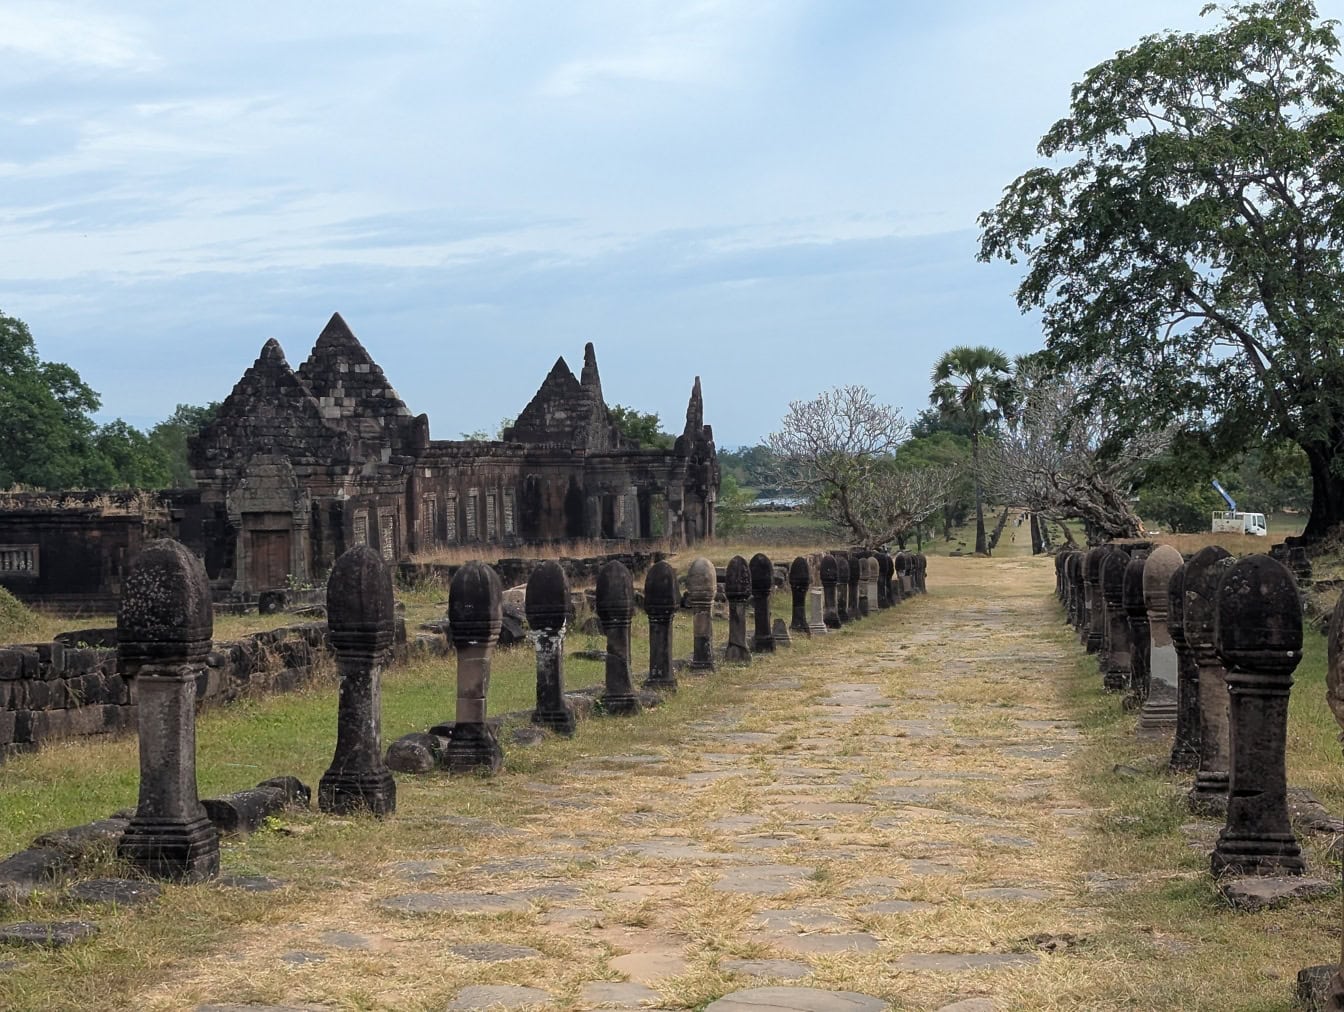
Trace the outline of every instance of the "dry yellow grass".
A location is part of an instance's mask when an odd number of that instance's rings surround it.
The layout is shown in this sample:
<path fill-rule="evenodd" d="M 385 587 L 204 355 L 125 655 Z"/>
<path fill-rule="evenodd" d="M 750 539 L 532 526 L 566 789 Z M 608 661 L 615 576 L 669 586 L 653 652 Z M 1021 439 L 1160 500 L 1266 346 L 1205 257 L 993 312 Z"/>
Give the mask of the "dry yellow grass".
<path fill-rule="evenodd" d="M 1336 954 L 1339 911 L 1335 899 L 1259 915 L 1235 914 L 1217 899 L 1202 853 L 1188 847 L 1178 788 L 1161 775 L 1115 776 L 1116 762 L 1147 770 L 1161 750 L 1141 743 L 1060 619 L 1049 558 L 943 559 L 930 560 L 930 594 L 835 635 L 684 686 L 662 709 L 634 719 L 588 721 L 577 739 L 511 749 L 505 774 L 493 780 L 401 777 L 398 815 L 386 822 L 305 814 L 225 849 L 226 868 L 272 875 L 290 884 L 278 893 L 244 895 L 211 886 L 176 888 L 147 911 L 103 913 L 100 939 L 66 952 L 21 956 L 26 965 L 0 979 L 0 1007 L 187 1010 L 207 1001 L 438 1012 L 468 983 L 512 983 L 545 988 L 560 1008 L 587 1008 L 583 985 L 637 975 L 640 952 L 661 1007 L 696 1008 L 733 989 L 766 982 L 727 970 L 725 958 L 795 958 L 811 964 L 803 985 L 880 995 L 899 1009 L 930 1009 L 960 997 L 991 995 L 1000 1009 L 1288 1009 L 1295 970 Z M 413 892 L 512 892 L 568 886 L 504 913 L 405 915 L 381 908 L 381 899 Z M 994 971 L 951 973 L 901 969 L 907 953 L 1036 954 L 1037 961 Z M 753 863 L 797 866 L 778 896 L 721 890 L 723 877 Z M 763 911 L 821 909 L 838 921 L 774 933 L 759 927 Z M 482 941 L 528 946 L 540 954 L 498 964 L 473 961 L 452 949 Z M 869 934 L 875 945 L 814 955 L 794 952 L 839 933 Z M 1018 902 L 977 892 L 1002 887 L 1040 889 L 1040 902 Z M 354 933 L 368 948 L 342 948 L 332 931 Z M 885 898 L 930 906 L 866 910 Z M 1038 952 L 1036 936 L 1056 937 L 1060 951 Z"/>

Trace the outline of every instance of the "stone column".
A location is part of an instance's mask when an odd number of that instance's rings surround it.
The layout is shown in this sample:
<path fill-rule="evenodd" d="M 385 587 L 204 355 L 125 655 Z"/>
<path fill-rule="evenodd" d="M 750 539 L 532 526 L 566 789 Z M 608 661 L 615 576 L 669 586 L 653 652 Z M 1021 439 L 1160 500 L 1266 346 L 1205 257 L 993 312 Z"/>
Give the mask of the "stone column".
<path fill-rule="evenodd" d="M 688 670 L 701 673 L 713 672 L 716 668 L 713 641 L 712 608 L 717 590 L 717 580 L 714 564 L 704 557 L 697 557 L 690 565 L 687 577 L 687 593 L 693 613 L 693 656 Z"/>
<path fill-rule="evenodd" d="M 1199 763 L 1200 746 L 1199 699 L 1199 671 L 1184 631 L 1184 588 L 1187 563 L 1183 563 L 1173 574 L 1168 589 L 1168 626 L 1177 656 L 1178 683 L 1177 702 L 1177 723 L 1169 767 L 1174 771 L 1197 770 Z"/>
<path fill-rule="evenodd" d="M 848 593 L 850 562 L 848 552 L 834 551 L 830 553 L 836 564 L 836 615 L 841 625 L 845 625 L 852 621 L 848 607 Z"/>
<path fill-rule="evenodd" d="M 725 652 L 725 662 L 731 664 L 750 665 L 752 657 L 746 641 L 746 616 L 747 602 L 751 595 L 751 575 L 748 562 L 739 555 L 729 561 L 725 575 L 725 595 L 728 601 L 729 619 L 728 640 Z"/>
<path fill-rule="evenodd" d="M 822 584 L 824 599 L 823 622 L 827 629 L 839 629 L 841 625 L 837 597 L 839 582 L 838 572 L 840 563 L 829 553 L 822 556 L 819 566 L 820 579 Z"/>
<path fill-rule="evenodd" d="M 859 598 L 859 587 L 862 571 L 862 560 L 861 553 L 854 551 L 849 552 L 848 567 L 849 577 L 848 586 L 847 609 L 848 618 L 851 622 L 858 621 L 863 617 L 860 611 Z"/>
<path fill-rule="evenodd" d="M 858 614 L 860 618 L 868 618 L 876 608 L 871 599 L 875 591 L 875 578 L 871 572 L 870 563 L 875 562 L 865 551 L 858 560 L 859 579 L 858 584 Z"/>
<path fill-rule="evenodd" d="M 638 713 L 642 707 L 633 685 L 630 667 L 631 639 L 630 629 L 634 611 L 634 593 L 632 579 L 628 569 L 620 562 L 614 560 L 601 567 L 596 584 L 596 604 L 598 617 L 607 638 L 605 669 L 605 689 L 600 701 L 607 712 L 616 715 L 630 715 Z"/>
<path fill-rule="evenodd" d="M 482 562 L 472 560 L 458 570 L 452 578 L 449 595 L 449 631 L 457 656 L 457 698 L 456 717 L 449 743 L 444 756 L 444 764 L 450 773 L 497 773 L 503 766 L 503 752 L 493 730 L 487 723 L 487 702 L 493 649 L 498 639 L 502 618 L 501 583 L 493 568 Z"/>
<path fill-rule="evenodd" d="M 1344 595 L 1342 595 L 1333 611 L 1327 637 L 1327 667 L 1326 678 L 1327 684 L 1326 699 L 1337 722 L 1341 728 L 1344 739 Z M 1344 954 L 1329 984 L 1326 1012 L 1344 1012 Z"/>
<path fill-rule="evenodd" d="M 1105 555 L 1111 550 L 1108 545 L 1094 547 L 1089 550 L 1084 560 L 1084 575 L 1088 623 L 1083 632 L 1083 639 L 1088 653 L 1095 654 L 1102 648 L 1105 637 L 1104 599 L 1101 584 L 1101 568 Z"/>
<path fill-rule="evenodd" d="M 644 593 L 644 608 L 648 617 L 650 641 L 649 674 L 644 687 L 661 691 L 676 692 L 677 685 L 672 660 L 673 621 L 678 607 L 677 577 L 674 568 L 663 559 L 654 563 L 647 572 Z"/>
<path fill-rule="evenodd" d="M 140 777 L 137 809 L 118 845 L 117 855 L 148 877 L 197 882 L 219 874 L 219 837 L 198 798 L 196 772 L 195 713 L 196 682 L 212 645 L 213 613 L 208 581 L 202 562 L 180 543 L 165 538 L 145 545 L 126 578 L 118 611 L 118 673 L 126 680 L 134 679 L 138 710 Z"/>
<path fill-rule="evenodd" d="M 927 594 L 927 556 L 922 552 L 918 552 L 915 556 L 916 589 L 918 594 Z"/>
<path fill-rule="evenodd" d="M 545 560 L 535 568 L 528 579 L 525 594 L 525 611 L 535 652 L 536 670 L 536 703 L 530 721 L 565 737 L 572 737 L 576 729 L 575 715 L 565 696 L 564 661 L 564 645 L 570 597 L 569 583 L 563 567 L 555 560 Z"/>
<path fill-rule="evenodd" d="M 1229 734 L 1230 756 L 1226 822 L 1210 859 L 1214 875 L 1301 875 L 1307 870 L 1288 814 L 1285 756 L 1289 697 L 1293 673 L 1302 657 L 1302 610 L 1297 583 L 1288 568 L 1266 555 L 1248 555 L 1226 570 L 1217 590 L 1214 644 L 1225 666 L 1229 700 Z"/>
<path fill-rule="evenodd" d="M 1101 586 L 1105 615 L 1103 646 L 1099 653 L 1104 689 L 1111 692 L 1123 691 L 1128 684 L 1131 672 L 1128 616 L 1124 602 L 1124 579 L 1129 560 L 1127 553 L 1116 547 L 1104 557 L 1101 564 Z"/>
<path fill-rule="evenodd" d="M 911 594 L 912 588 L 910 571 L 912 556 L 903 551 L 898 553 L 894 560 L 897 589 L 896 599 L 900 601 L 908 598 Z"/>
<path fill-rule="evenodd" d="M 1066 564 L 1066 575 L 1069 586 L 1068 592 L 1069 620 L 1075 631 L 1080 630 L 1085 622 L 1085 611 L 1084 604 L 1085 586 L 1082 567 L 1083 553 L 1076 550 L 1069 552 Z"/>
<path fill-rule="evenodd" d="M 828 632 L 824 616 L 824 597 L 823 590 L 819 587 L 814 587 L 809 590 L 807 595 L 808 605 L 808 620 L 809 634 L 814 637 L 824 635 Z"/>
<path fill-rule="evenodd" d="M 879 552 L 876 557 L 878 562 L 877 601 L 879 609 L 889 609 L 893 604 L 891 596 L 891 581 L 894 570 L 891 556 L 886 552 Z"/>
<path fill-rule="evenodd" d="M 1145 551 L 1135 550 L 1124 570 L 1122 600 L 1128 622 L 1130 646 L 1130 668 L 1129 693 L 1124 702 L 1126 710 L 1137 710 L 1142 707 L 1149 693 L 1151 637 L 1144 594 L 1143 577 L 1147 555 Z"/>
<path fill-rule="evenodd" d="M 1168 589 L 1173 575 L 1183 564 L 1180 553 L 1168 545 L 1157 546 L 1144 563 L 1142 586 L 1150 636 L 1148 687 L 1138 721 L 1138 734 L 1147 737 L 1160 737 L 1171 733 L 1177 723 L 1178 658 L 1169 627 Z"/>
<path fill-rule="evenodd" d="M 1199 765 L 1189 797 L 1192 810 L 1220 814 L 1225 811 L 1230 757 L 1227 686 L 1225 672 L 1214 641 L 1217 587 L 1222 575 L 1232 563 L 1228 552 L 1216 545 L 1201 549 L 1185 567 L 1183 625 L 1185 638 L 1198 668 L 1200 745 Z"/>
<path fill-rule="evenodd" d="M 792 595 L 792 610 L 790 630 L 811 636 L 811 630 L 806 611 L 811 581 L 810 567 L 806 558 L 798 555 L 793 561 L 789 570 L 789 582 Z"/>
<path fill-rule="evenodd" d="M 773 652 L 775 647 L 770 609 L 770 599 L 773 588 L 774 567 L 769 557 L 762 553 L 756 553 L 749 562 L 751 588 L 755 625 L 755 630 L 750 649 L 755 652 Z"/>
<path fill-rule="evenodd" d="M 381 744 L 381 674 L 394 638 L 395 620 L 392 575 L 378 553 L 366 546 L 355 546 L 341 555 L 329 575 L 326 595 L 330 644 L 335 652 L 340 679 L 337 742 L 333 761 L 318 783 L 319 810 L 339 815 L 363 810 L 381 818 L 396 812 L 396 784 L 383 759 Z"/>
<path fill-rule="evenodd" d="M 1065 589 L 1064 585 L 1063 568 L 1065 557 L 1063 553 L 1056 555 L 1054 561 L 1056 585 L 1055 590 L 1056 597 L 1062 602 L 1064 598 Z"/>

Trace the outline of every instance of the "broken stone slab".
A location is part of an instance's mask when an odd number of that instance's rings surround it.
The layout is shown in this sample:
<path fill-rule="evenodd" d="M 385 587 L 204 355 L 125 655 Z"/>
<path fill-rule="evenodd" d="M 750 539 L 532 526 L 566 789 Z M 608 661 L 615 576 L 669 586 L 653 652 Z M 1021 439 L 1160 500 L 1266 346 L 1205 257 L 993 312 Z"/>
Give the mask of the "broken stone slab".
<path fill-rule="evenodd" d="M 808 964 L 794 960 L 782 959 L 727 959 L 720 962 L 720 968 L 729 972 L 751 976 L 780 979 L 798 979 L 809 976 L 812 971 Z"/>
<path fill-rule="evenodd" d="M 893 899 L 880 901 L 873 903 L 861 908 L 859 912 L 886 916 L 917 912 L 936 909 L 936 905 L 928 902 Z"/>
<path fill-rule="evenodd" d="M 52 831 L 41 835 L 32 842 L 32 848 L 58 850 L 77 860 L 83 858 L 95 849 L 114 849 L 129 823 L 129 819 L 113 817 L 94 821 L 83 825 Z"/>
<path fill-rule="evenodd" d="M 82 921 L 60 922 L 22 922 L 0 925 L 0 945 L 58 948 L 64 947 L 82 939 L 94 936 L 100 931 L 96 924 Z"/>
<path fill-rule="evenodd" d="M 134 906 L 153 901 L 161 895 L 161 887 L 155 883 L 143 880 L 133 880 L 113 878 L 103 878 L 83 881 L 72 886 L 68 892 L 68 896 L 76 901 L 88 903 L 106 903 L 121 906 Z"/>
<path fill-rule="evenodd" d="M 1219 883 L 1219 890 L 1234 908 L 1250 912 L 1254 912 L 1284 905 L 1293 901 L 1317 898 L 1331 894 L 1336 888 L 1336 882 L 1315 878 L 1295 876 L 1258 876 L 1224 880 Z"/>
<path fill-rule="evenodd" d="M 993 970 L 1036 963 L 1040 958 L 1034 953 L 932 953 L 926 954 L 910 953 L 902 956 L 892 962 L 893 967 L 900 970 L 946 972 L 963 972 L 983 970 Z"/>
<path fill-rule="evenodd" d="M 991 998 L 967 998 L 939 1007 L 935 1012 L 995 1012 L 995 1005 Z"/>
<path fill-rule="evenodd" d="M 216 880 L 218 885 L 247 892 L 260 893 L 276 891 L 286 886 L 287 882 L 259 875 L 224 875 Z"/>
<path fill-rule="evenodd" d="M 327 958 L 324 954 L 299 950 L 282 954 L 279 958 L 284 963 L 298 966 L 325 962 Z"/>
<path fill-rule="evenodd" d="M 1310 791 L 1298 788 L 1288 788 L 1288 808 L 1293 827 L 1303 832 L 1339 835 L 1344 834 L 1344 820 L 1331 814 Z"/>
<path fill-rule="evenodd" d="M 27 897 L 34 889 L 49 885 L 61 877 L 74 866 L 74 859 L 64 851 L 46 847 L 34 847 L 11 855 L 0 863 L 0 898 L 22 899 Z"/>
<path fill-rule="evenodd" d="M 584 1004 L 602 1007 L 618 1006 L 625 1008 L 637 1008 L 661 1002 L 661 994 L 644 984 L 631 982 L 592 981 L 581 985 L 580 999 Z"/>
<path fill-rule="evenodd" d="M 765 895 L 779 895 L 797 890 L 811 870 L 802 866 L 788 865 L 754 865 L 729 869 L 712 887 L 715 891 Z"/>
<path fill-rule="evenodd" d="M 1328 1012 L 1331 993 L 1331 981 L 1338 968 L 1337 964 L 1322 964 L 1303 968 L 1298 974 L 1296 980 L 1296 996 L 1298 1005 L 1307 1012 Z"/>
<path fill-rule="evenodd" d="M 865 932 L 854 932 L 830 934 L 819 932 L 794 933 L 781 931 L 760 935 L 777 948 L 801 955 L 824 955 L 859 952 L 872 952 L 880 946 L 877 937 Z"/>
<path fill-rule="evenodd" d="M 704 1012 L 882 1012 L 890 1007 L 886 1001 L 856 992 L 826 990 L 795 987 L 778 986 L 753 988 L 730 993 L 706 1006 Z"/>
<path fill-rule="evenodd" d="M 968 898 L 999 902 L 1042 902 L 1051 898 L 1051 893 L 1045 890 L 1025 887 L 988 887 L 969 890 L 965 893 Z"/>
<path fill-rule="evenodd" d="M 536 1006 L 548 1006 L 552 1003 L 549 993 L 539 988 L 511 985 L 471 985 L 460 990 L 447 1008 L 453 1012 L 460 1010 L 483 1010 L 504 1008 L 509 1009 Z"/>
<path fill-rule="evenodd" d="M 384 763 L 389 769 L 400 772 L 421 774 L 431 772 L 438 768 L 447 746 L 448 738 L 425 732 L 413 732 L 393 741 L 388 748 Z"/>

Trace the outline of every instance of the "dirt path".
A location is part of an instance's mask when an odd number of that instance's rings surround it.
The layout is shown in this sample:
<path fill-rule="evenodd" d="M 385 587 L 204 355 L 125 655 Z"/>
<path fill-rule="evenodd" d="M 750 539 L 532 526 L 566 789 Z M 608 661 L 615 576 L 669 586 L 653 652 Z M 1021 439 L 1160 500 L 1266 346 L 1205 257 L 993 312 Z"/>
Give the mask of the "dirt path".
<path fill-rule="evenodd" d="M 797 992 L 755 992 L 726 1008 L 921 1009 L 1097 1008 L 1108 982 L 1161 974 L 1161 946 L 1106 953 L 1081 977 L 1072 941 L 1100 930 L 1112 879 L 1086 867 L 1093 815 L 1072 787 L 1071 764 L 1081 744 L 1067 698 L 1080 659 L 1050 596 L 1051 561 L 934 559 L 929 568 L 932 593 L 820 643 L 758 664 L 684 721 L 671 711 L 661 729 L 632 731 L 622 750 L 604 755 L 571 742 L 563 762 L 537 761 L 488 784 L 404 782 L 395 828 L 315 819 L 294 828 L 308 840 L 253 838 L 249 859 L 282 872 L 299 898 L 229 947 L 171 969 L 163 985 L 138 999 L 147 1008 L 270 1006 L 418 1009 L 493 1007 L 696 1007 L 727 993 L 770 986 L 834 992 L 797 1005 Z"/>

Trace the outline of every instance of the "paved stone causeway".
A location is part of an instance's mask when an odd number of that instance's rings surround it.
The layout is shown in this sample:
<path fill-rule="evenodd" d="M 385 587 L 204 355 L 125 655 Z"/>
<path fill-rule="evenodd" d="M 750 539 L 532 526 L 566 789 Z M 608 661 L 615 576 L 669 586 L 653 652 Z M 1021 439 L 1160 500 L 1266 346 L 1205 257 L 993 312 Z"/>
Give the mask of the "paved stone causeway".
<path fill-rule="evenodd" d="M 274 840 L 309 862 L 310 886 L 278 864 L 263 869 L 311 893 L 274 923 L 242 931 L 227 951 L 212 953 L 142 996 L 146 1008 L 709 1008 L 715 1010 L 1011 1009 L 1041 1007 L 1034 995 L 1065 993 L 1077 947 L 1103 916 L 1096 882 L 1073 856 L 1097 820 L 1071 788 L 1070 763 L 1081 743 L 1064 694 L 1079 660 L 1050 595 L 1050 562 L 937 560 L 930 566 L 930 593 L 840 633 L 718 678 L 741 686 L 673 727 L 674 740 L 643 737 L 627 752 L 595 754 L 579 739 L 564 745 L 566 758 L 463 787 L 447 777 L 404 783 L 395 822 L 419 842 L 411 849 L 370 843 L 361 865 L 334 858 L 328 870 L 291 840 Z M 305 844 L 320 849 L 322 834 L 353 831 L 317 821 Z M 1137 958 L 1159 959 L 1164 949 L 1150 937 Z"/>

